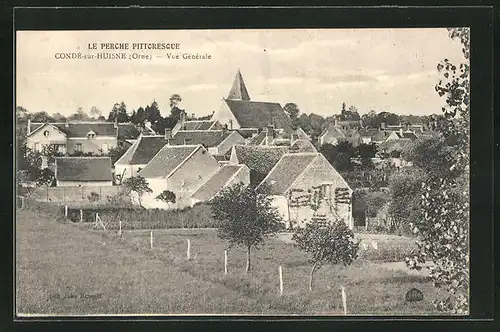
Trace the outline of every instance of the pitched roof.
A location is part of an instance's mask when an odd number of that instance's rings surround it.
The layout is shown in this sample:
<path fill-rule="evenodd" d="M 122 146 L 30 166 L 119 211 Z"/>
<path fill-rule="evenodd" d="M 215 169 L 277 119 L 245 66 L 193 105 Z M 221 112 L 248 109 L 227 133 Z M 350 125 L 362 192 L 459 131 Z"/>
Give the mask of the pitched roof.
<path fill-rule="evenodd" d="M 379 142 L 383 141 L 388 137 L 391 132 L 388 132 L 380 130 L 381 131 L 377 131 L 372 137 L 373 142 L 374 141 L 378 141 Z"/>
<path fill-rule="evenodd" d="M 252 136 L 252 135 L 260 133 L 258 128 L 241 128 L 236 130 L 238 131 L 238 132 L 242 137 L 247 138 L 251 138 Z"/>
<path fill-rule="evenodd" d="M 244 165 L 226 165 L 222 167 L 200 187 L 199 187 L 191 197 L 198 200 L 203 201 L 207 201 L 211 199 L 217 195 L 224 187 L 226 187 L 233 178 L 241 169 L 247 167 Z"/>
<path fill-rule="evenodd" d="M 204 130 L 215 129 L 213 128 L 217 121 L 207 120 L 188 120 L 190 121 L 185 121 L 181 129 L 179 130 Z"/>
<path fill-rule="evenodd" d="M 250 181 L 253 185 L 259 183 L 269 172 L 284 154 L 288 152 L 288 147 L 264 146 L 240 145 L 235 145 L 233 148 L 239 164 L 245 164 L 250 170 Z"/>
<path fill-rule="evenodd" d="M 241 74 L 240 70 L 238 69 L 231 89 L 228 95 L 228 99 L 246 100 L 250 100 L 250 98 Z"/>
<path fill-rule="evenodd" d="M 228 157 L 225 155 L 212 155 L 212 157 L 218 161 L 228 161 Z"/>
<path fill-rule="evenodd" d="M 290 148 L 290 153 L 311 152 L 317 152 L 317 150 L 314 146 L 310 141 L 309 139 L 296 139 L 292 144 Z"/>
<path fill-rule="evenodd" d="M 125 153 L 115 164 L 140 165 L 147 164 L 167 143 L 163 136 L 157 136 L 141 136 Z"/>
<path fill-rule="evenodd" d="M 277 195 L 285 193 L 295 181 L 300 174 L 302 174 L 318 155 L 317 151 L 316 153 L 299 153 L 285 154 L 277 163 L 262 182 L 258 185 L 267 184 L 270 188 L 271 194 Z"/>
<path fill-rule="evenodd" d="M 267 132 L 266 131 L 262 131 L 252 138 L 251 139 L 249 143 L 251 145 L 260 145 L 265 142 L 267 136 Z"/>
<path fill-rule="evenodd" d="M 327 135 L 331 137 L 340 138 L 345 138 L 345 137 L 344 133 L 335 125 L 336 124 L 330 123 L 327 128 L 324 129 L 320 136 L 324 136 Z"/>
<path fill-rule="evenodd" d="M 116 137 L 117 133 L 117 129 L 115 128 L 115 124 L 111 122 L 67 122 L 69 123 L 62 122 L 50 123 L 49 124 L 53 125 L 59 129 L 59 130 L 67 135 L 67 137 L 86 137 L 87 134 L 92 131 L 98 136 L 111 136 Z M 36 129 L 32 131 L 31 130 L 30 135 L 35 131 L 44 125 L 40 123 L 31 123 L 30 127 Z"/>
<path fill-rule="evenodd" d="M 149 162 L 138 174 L 139 175 L 146 178 L 150 178 L 161 177 L 166 178 L 191 155 L 200 148 L 204 148 L 200 145 L 191 145 L 177 146 L 165 145 Z"/>
<path fill-rule="evenodd" d="M 396 140 L 392 140 L 386 141 L 380 144 L 379 149 L 383 150 L 389 153 L 394 151 L 398 151 L 400 152 L 408 148 L 409 148 L 410 144 L 411 144 L 412 140 L 407 138 L 403 138 Z"/>
<path fill-rule="evenodd" d="M 364 128 L 359 130 L 359 133 L 361 137 L 368 137 L 372 138 L 379 130 L 376 128 Z"/>
<path fill-rule="evenodd" d="M 60 181 L 112 181 L 111 157 L 57 157 L 55 162 L 56 168 L 56 179 Z"/>
<path fill-rule="evenodd" d="M 241 127 L 246 128 L 263 128 L 274 122 L 275 127 L 278 129 L 282 129 L 287 132 L 292 132 L 291 121 L 289 117 L 288 117 L 279 103 L 265 102 L 260 102 L 245 100 L 238 100 L 224 99 L 225 102 Z"/>
<path fill-rule="evenodd" d="M 416 133 L 408 132 L 403 132 L 402 134 L 398 132 L 396 132 L 399 138 L 405 138 L 413 140 L 419 139 L 418 138 L 415 134 Z"/>
<path fill-rule="evenodd" d="M 170 140 L 170 145 L 182 145 L 187 144 L 194 145 L 201 144 L 207 147 L 216 147 L 228 137 L 233 131 L 213 130 L 179 130 Z"/>

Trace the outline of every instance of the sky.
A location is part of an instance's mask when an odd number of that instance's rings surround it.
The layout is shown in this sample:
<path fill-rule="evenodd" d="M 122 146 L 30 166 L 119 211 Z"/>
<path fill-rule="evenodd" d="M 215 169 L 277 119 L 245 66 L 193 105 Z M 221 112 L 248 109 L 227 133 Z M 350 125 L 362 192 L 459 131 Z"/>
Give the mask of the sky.
<path fill-rule="evenodd" d="M 327 116 L 339 113 L 343 102 L 357 106 L 361 115 L 371 110 L 416 115 L 439 113 L 444 101 L 433 89 L 439 79 L 437 64 L 445 58 L 457 63 L 466 62 L 462 55 L 460 42 L 449 38 L 446 28 L 419 29 L 293 29 L 271 30 L 167 30 L 95 31 L 18 31 L 16 37 L 16 106 L 22 106 L 31 112 L 43 111 L 71 115 L 81 106 L 87 113 L 94 105 L 107 117 L 115 102 L 124 101 L 129 112 L 156 100 L 164 116 L 169 114 L 169 98 L 174 92 L 182 96 L 180 107 L 197 116 L 208 115 L 219 108 L 224 97 L 228 94 L 239 67 L 252 100 L 277 102 L 283 105 L 290 101 L 296 103 L 302 112 Z M 88 50 L 88 43 L 128 43 L 138 43 L 179 43 L 179 50 Z M 103 52 L 124 52 L 127 59 L 55 59 L 56 53 L 73 53 L 92 55 Z M 182 59 L 182 54 L 198 54 L 211 54 L 211 59 L 201 60 Z M 134 53 L 151 56 L 150 60 L 135 60 L 127 58 Z M 168 59 L 167 53 L 180 54 L 181 60 Z"/>

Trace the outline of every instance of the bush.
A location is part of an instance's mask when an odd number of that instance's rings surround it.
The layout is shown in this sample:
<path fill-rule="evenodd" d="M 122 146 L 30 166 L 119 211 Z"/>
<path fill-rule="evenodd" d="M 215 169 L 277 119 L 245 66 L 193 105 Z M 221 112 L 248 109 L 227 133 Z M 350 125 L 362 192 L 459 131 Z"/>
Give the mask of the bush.
<path fill-rule="evenodd" d="M 94 202 L 99 201 L 100 197 L 98 193 L 94 192 L 90 192 L 92 193 L 89 195 L 88 194 L 88 199 L 90 202 Z"/>

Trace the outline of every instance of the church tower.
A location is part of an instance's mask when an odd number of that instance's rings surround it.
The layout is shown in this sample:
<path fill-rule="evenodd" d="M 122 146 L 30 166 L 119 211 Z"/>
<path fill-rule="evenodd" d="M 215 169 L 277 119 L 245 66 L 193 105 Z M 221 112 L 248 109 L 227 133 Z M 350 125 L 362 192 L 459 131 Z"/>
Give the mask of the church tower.
<path fill-rule="evenodd" d="M 236 100 L 250 100 L 250 98 L 245 84 L 242 77 L 240 70 L 238 69 L 236 76 L 231 89 L 227 98 L 227 99 Z"/>

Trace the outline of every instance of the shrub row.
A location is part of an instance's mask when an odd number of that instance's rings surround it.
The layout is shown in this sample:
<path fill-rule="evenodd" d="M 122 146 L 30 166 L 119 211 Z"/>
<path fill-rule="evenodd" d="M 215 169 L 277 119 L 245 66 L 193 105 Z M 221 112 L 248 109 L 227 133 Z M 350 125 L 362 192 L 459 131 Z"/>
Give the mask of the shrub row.
<path fill-rule="evenodd" d="M 196 206 L 180 209 L 167 210 L 157 209 L 127 208 L 106 207 L 82 208 L 83 218 L 83 222 L 94 222 L 97 212 L 104 223 L 107 224 L 107 229 L 118 229 L 120 219 L 122 222 L 122 229 L 151 229 L 174 228 L 212 228 L 217 226 L 212 217 L 210 206 L 206 204 L 197 204 Z M 80 222 L 80 208 L 68 208 L 68 219 L 74 222 Z"/>

